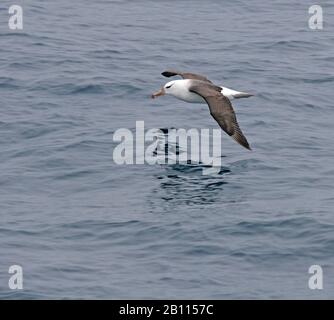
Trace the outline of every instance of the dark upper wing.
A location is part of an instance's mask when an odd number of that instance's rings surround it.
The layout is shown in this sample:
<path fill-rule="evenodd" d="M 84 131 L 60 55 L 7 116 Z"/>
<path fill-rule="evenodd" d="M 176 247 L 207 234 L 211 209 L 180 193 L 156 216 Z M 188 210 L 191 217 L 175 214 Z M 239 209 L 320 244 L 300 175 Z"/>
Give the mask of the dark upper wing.
<path fill-rule="evenodd" d="M 192 79 L 204 81 L 209 83 L 213 83 L 204 76 L 192 73 L 184 72 L 180 72 L 173 70 L 168 70 L 163 72 L 162 71 L 162 75 L 166 77 L 170 77 L 178 75 L 180 76 L 184 79 Z"/>
<path fill-rule="evenodd" d="M 229 135 L 241 145 L 250 150 L 251 150 L 248 142 L 246 138 L 243 134 L 237 122 L 236 116 L 232 106 L 230 100 L 219 92 L 216 87 L 207 83 L 198 83 L 189 88 L 190 91 L 198 94 L 204 98 L 208 104 L 212 117 L 216 120 L 220 127 Z"/>

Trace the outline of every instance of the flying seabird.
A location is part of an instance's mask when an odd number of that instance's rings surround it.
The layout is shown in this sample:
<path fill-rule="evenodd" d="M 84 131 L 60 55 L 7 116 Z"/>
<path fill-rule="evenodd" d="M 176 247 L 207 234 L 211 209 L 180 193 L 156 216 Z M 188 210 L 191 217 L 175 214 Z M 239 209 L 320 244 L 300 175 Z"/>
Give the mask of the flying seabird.
<path fill-rule="evenodd" d="M 195 103 L 207 103 L 209 107 L 211 116 L 216 120 L 219 125 L 224 131 L 241 145 L 247 149 L 251 150 L 249 143 L 239 127 L 234 110 L 230 101 L 235 98 L 243 98 L 252 96 L 252 94 L 240 92 L 223 87 L 214 85 L 213 83 L 204 76 L 192 73 L 187 73 L 172 71 L 166 71 L 161 74 L 166 77 L 170 77 L 178 75 L 184 79 L 171 81 L 164 85 L 159 91 L 152 94 L 151 96 L 153 99 L 161 95 L 169 94 L 183 101 Z"/>

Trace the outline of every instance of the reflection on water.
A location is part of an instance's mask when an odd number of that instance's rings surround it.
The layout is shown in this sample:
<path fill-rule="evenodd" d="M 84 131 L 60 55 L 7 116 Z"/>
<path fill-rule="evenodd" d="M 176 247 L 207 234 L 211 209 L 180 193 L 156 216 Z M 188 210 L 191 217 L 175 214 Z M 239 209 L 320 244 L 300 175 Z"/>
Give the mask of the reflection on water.
<path fill-rule="evenodd" d="M 158 163 L 179 164 L 204 164 L 203 168 L 211 167 L 212 165 L 217 166 L 221 164 L 221 136 L 214 135 L 210 129 L 185 129 L 181 128 L 177 129 L 173 128 L 161 128 L 159 129 L 151 129 L 155 132 L 152 134 L 156 137 L 155 148 L 152 155 L 158 159 Z M 216 170 L 217 174 L 220 170 Z"/>
<path fill-rule="evenodd" d="M 159 197 L 161 199 L 174 205 L 193 205 L 214 203 L 217 197 L 217 193 L 222 191 L 224 186 L 226 183 L 223 178 L 223 174 L 228 173 L 229 169 L 222 169 L 220 173 L 216 177 L 210 176 L 204 176 L 201 174 L 202 170 L 201 165 L 196 166 L 192 165 L 188 166 L 184 165 L 169 166 L 171 167 L 166 166 L 167 174 L 156 176 L 160 180 L 159 189 L 153 190 Z"/>
<path fill-rule="evenodd" d="M 160 182 L 159 187 L 152 191 L 156 194 L 154 198 L 161 204 L 161 200 L 169 204 L 178 205 L 193 205 L 214 203 L 217 197 L 217 193 L 222 191 L 225 183 L 223 175 L 231 171 L 227 168 L 221 167 L 215 174 L 209 175 L 203 175 L 203 170 L 212 167 L 208 164 L 205 164 L 200 161 L 192 159 L 189 149 L 185 150 L 180 146 L 178 142 L 174 143 L 166 143 L 168 135 L 168 128 L 160 129 L 163 134 L 159 138 L 161 139 L 156 148 L 155 153 L 161 157 L 165 157 L 167 160 L 171 153 L 178 155 L 185 153 L 183 159 L 187 159 L 184 163 L 168 164 L 162 165 L 167 173 L 157 176 L 157 178 Z"/>

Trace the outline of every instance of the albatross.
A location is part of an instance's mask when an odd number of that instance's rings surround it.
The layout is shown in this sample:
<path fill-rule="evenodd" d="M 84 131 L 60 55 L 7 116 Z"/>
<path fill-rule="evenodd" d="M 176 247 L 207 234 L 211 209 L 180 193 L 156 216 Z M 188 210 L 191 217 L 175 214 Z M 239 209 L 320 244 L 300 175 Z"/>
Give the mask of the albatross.
<path fill-rule="evenodd" d="M 233 90 L 225 87 L 215 85 L 204 76 L 197 74 L 185 72 L 179 72 L 172 70 L 162 72 L 164 77 L 181 76 L 183 79 L 168 82 L 158 91 L 151 95 L 151 99 L 168 94 L 173 96 L 181 100 L 192 103 L 206 103 L 208 104 L 211 116 L 214 118 L 223 131 L 224 131 L 242 146 L 251 151 L 250 145 L 242 132 L 239 126 L 230 100 L 235 99 L 253 96 L 252 94 Z"/>

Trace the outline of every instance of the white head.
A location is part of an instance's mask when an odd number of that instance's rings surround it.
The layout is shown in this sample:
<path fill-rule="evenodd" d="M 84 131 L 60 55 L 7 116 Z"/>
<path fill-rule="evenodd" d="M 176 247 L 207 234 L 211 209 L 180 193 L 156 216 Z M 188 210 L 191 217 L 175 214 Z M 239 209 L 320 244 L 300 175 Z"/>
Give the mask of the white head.
<path fill-rule="evenodd" d="M 152 94 L 151 97 L 153 99 L 159 96 L 164 96 L 162 95 L 169 94 L 174 95 L 178 92 L 180 87 L 180 82 L 183 80 L 175 80 L 167 83 L 158 91 Z"/>

